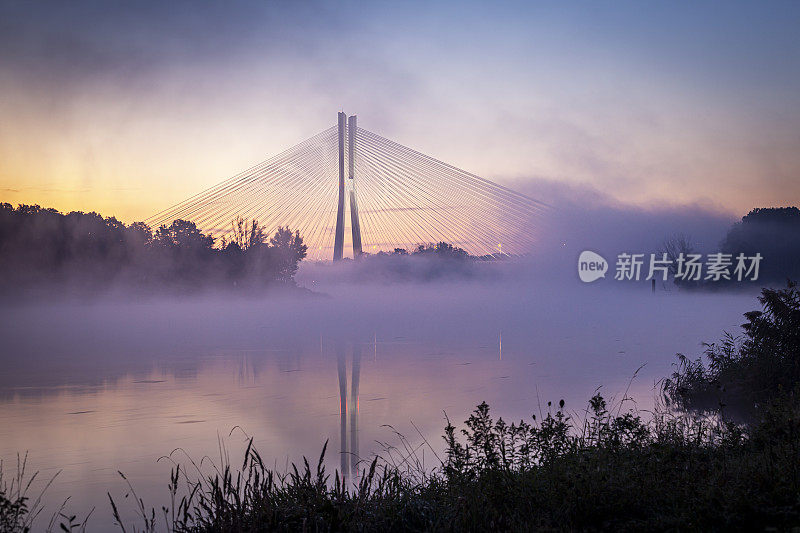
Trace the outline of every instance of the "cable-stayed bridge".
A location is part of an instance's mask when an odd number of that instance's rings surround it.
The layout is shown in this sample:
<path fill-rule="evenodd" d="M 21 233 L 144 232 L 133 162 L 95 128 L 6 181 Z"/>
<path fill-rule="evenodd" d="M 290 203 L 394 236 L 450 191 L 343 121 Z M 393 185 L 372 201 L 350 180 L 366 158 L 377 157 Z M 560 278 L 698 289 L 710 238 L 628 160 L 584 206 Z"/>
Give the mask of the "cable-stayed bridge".
<path fill-rule="evenodd" d="M 401 248 L 408 249 L 444 241 L 464 249 L 474 255 L 525 254 L 534 247 L 548 205 L 399 144 L 358 126 L 356 117 L 339 113 L 338 124 L 253 167 L 154 215 L 145 221 L 154 228 L 178 219 L 193 221 L 205 233 L 219 238 L 233 234 L 233 221 L 238 217 L 255 220 L 270 234 L 280 225 L 299 231 L 308 247 L 308 257 L 313 260 L 339 259 Z"/>

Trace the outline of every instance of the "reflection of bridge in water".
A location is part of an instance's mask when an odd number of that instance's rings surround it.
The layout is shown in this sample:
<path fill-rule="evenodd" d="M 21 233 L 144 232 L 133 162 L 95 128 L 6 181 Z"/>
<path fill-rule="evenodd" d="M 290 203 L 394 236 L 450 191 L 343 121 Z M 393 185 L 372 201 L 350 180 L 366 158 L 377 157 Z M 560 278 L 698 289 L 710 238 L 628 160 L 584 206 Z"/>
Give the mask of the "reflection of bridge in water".
<path fill-rule="evenodd" d="M 340 397 L 340 440 L 341 474 L 344 479 L 356 479 L 359 474 L 359 432 L 358 427 L 359 405 L 359 388 L 361 357 L 361 345 L 357 342 L 353 342 L 352 351 L 351 373 L 349 402 L 348 404 L 346 362 L 346 345 L 342 342 L 337 342 L 336 350 Z M 348 413 L 350 425 L 349 441 L 347 431 Z"/>
<path fill-rule="evenodd" d="M 232 221 L 237 217 L 256 220 L 270 233 L 280 225 L 299 231 L 307 245 L 309 259 L 342 259 L 350 248 L 354 259 L 362 254 L 413 248 L 421 244 L 447 242 L 480 256 L 527 253 L 535 245 L 546 205 L 529 197 L 411 149 L 357 126 L 356 117 L 339 113 L 338 124 L 251 168 L 145 220 L 152 228 L 178 219 L 191 220 L 204 232 L 219 238 L 233 234 Z"/>

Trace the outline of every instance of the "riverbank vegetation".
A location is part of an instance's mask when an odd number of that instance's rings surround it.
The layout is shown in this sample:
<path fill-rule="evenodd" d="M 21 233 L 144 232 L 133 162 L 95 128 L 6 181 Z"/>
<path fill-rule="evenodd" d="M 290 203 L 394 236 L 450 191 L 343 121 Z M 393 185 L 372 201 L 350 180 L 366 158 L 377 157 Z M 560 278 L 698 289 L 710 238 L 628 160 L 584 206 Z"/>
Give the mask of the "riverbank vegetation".
<path fill-rule="evenodd" d="M 213 236 L 205 234 L 191 221 L 177 220 L 154 230 L 140 221 L 127 226 L 113 217 L 103 217 L 96 213 L 73 212 L 66 214 L 36 206 L 0 204 L 0 293 L 27 295 L 38 292 L 50 295 L 59 291 L 99 292 L 113 287 L 188 292 L 212 287 L 234 289 L 293 284 L 294 275 L 307 250 L 300 234 L 280 226 L 271 237 L 256 221 L 247 222 L 240 218 L 233 221 L 229 238 L 216 243 Z"/>
<path fill-rule="evenodd" d="M 225 464 L 214 476 L 194 478 L 181 467 L 174 468 L 170 484 L 171 501 L 158 512 L 139 501 L 139 527 L 147 531 L 387 531 L 714 530 L 784 528 L 800 524 L 797 409 L 777 408 L 770 410 L 770 421 L 780 420 L 780 426 L 765 422 L 746 428 L 722 421 L 685 416 L 658 415 L 646 424 L 635 412 L 611 413 L 602 397 L 593 397 L 585 419 L 572 418 L 561 404 L 542 419 L 512 424 L 491 417 L 487 404 L 478 406 L 461 431 L 448 423 L 444 433 L 448 448 L 440 468 L 430 474 L 420 467 L 411 449 L 403 448 L 393 461 L 378 457 L 364 465 L 365 473 L 354 487 L 347 484 L 335 473 L 329 476 L 323 465 L 324 454 L 311 464 L 307 459 L 284 475 L 268 469 L 259 453 L 249 444 L 241 470 Z M 113 513 L 122 531 L 132 529 L 118 514 L 119 501 L 111 500 Z"/>
<path fill-rule="evenodd" d="M 759 300 L 763 309 L 745 313 L 746 322 L 740 335 L 725 334 L 719 342 L 705 344 L 704 357 L 693 359 L 678 353 L 679 362 L 678 369 L 664 383 L 664 393 L 671 404 L 683 410 L 710 412 L 720 410 L 727 415 L 744 420 L 760 417 L 764 409 L 777 399 L 792 400 L 798 392 L 800 381 L 800 293 L 795 283 L 789 281 L 787 289 L 763 289 Z"/>

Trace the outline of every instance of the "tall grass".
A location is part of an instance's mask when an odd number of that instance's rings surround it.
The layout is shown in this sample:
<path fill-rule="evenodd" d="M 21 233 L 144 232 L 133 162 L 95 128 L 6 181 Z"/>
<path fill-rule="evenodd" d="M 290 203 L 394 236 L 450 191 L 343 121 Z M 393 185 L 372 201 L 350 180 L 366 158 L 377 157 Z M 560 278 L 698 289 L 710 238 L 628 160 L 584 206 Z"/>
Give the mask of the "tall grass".
<path fill-rule="evenodd" d="M 610 409 L 601 395 L 594 396 L 581 416 L 568 414 L 562 401 L 543 417 L 512 423 L 491 417 L 489 406 L 482 402 L 460 428 L 448 422 L 443 433 L 447 451 L 434 469 L 423 469 L 418 448 L 405 441 L 391 454 L 381 454 L 365 465 L 364 474 L 356 484 L 345 483 L 336 471 L 331 477 L 323 465 L 327 444 L 314 462 L 305 459 L 282 475 L 266 466 L 250 438 L 240 467 L 233 467 L 225 452 L 207 475 L 201 474 L 203 464 L 174 465 L 169 483 L 170 503 L 157 512 L 136 498 L 140 520 L 137 526 L 125 525 L 112 498 L 114 516 L 122 531 L 251 531 L 385 531 L 544 530 L 741 529 L 800 526 L 800 408 L 781 403 L 762 424 L 747 427 L 709 417 L 657 413 L 645 421 L 633 410 Z"/>
<path fill-rule="evenodd" d="M 0 459 L 0 532 L 7 533 L 25 533 L 33 530 L 35 523 L 44 509 L 42 499 L 46 491 L 57 477 L 58 473 L 54 475 L 38 490 L 38 494 L 32 499 L 31 493 L 40 472 L 28 473 L 28 457 L 27 453 L 23 456 L 17 455 L 15 472 L 9 476 L 6 472 L 5 463 Z M 56 530 L 56 523 L 59 530 L 64 531 L 84 531 L 89 517 L 79 522 L 76 516 L 66 514 L 67 498 L 52 515 L 44 531 L 49 532 Z"/>

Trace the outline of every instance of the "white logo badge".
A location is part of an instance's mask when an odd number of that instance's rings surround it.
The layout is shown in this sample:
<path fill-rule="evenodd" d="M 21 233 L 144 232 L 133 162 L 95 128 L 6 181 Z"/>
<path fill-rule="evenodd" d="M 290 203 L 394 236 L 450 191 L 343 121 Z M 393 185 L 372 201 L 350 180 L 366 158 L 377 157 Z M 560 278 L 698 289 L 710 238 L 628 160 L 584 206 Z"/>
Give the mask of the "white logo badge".
<path fill-rule="evenodd" d="M 581 281 L 588 283 L 604 277 L 608 269 L 608 263 L 603 257 L 596 253 L 591 251 L 584 251 L 579 255 L 578 266 L 578 273 Z"/>

